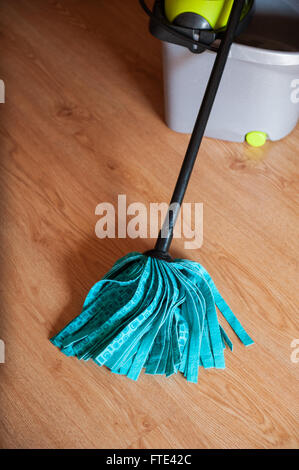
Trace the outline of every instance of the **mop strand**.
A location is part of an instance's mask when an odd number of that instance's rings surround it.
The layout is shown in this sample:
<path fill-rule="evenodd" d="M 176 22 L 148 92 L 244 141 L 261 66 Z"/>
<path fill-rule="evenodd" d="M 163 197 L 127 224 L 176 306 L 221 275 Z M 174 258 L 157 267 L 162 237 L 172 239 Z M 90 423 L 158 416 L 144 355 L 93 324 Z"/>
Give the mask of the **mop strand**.
<path fill-rule="evenodd" d="M 90 291 L 84 303 L 82 313 L 72 321 L 50 341 L 65 354 L 85 360 L 92 359 L 99 365 L 108 367 L 112 372 L 125 375 L 135 381 L 144 367 L 147 374 L 169 376 L 180 371 L 191 382 L 197 383 L 199 367 L 225 369 L 224 350 L 227 345 L 232 351 L 232 342 L 218 321 L 216 306 L 244 345 L 249 345 L 253 342 L 220 294 L 207 271 L 198 263 L 189 260 L 177 259 L 172 262 L 168 262 L 138 253 L 130 253 L 116 262 L 112 268 Z"/>

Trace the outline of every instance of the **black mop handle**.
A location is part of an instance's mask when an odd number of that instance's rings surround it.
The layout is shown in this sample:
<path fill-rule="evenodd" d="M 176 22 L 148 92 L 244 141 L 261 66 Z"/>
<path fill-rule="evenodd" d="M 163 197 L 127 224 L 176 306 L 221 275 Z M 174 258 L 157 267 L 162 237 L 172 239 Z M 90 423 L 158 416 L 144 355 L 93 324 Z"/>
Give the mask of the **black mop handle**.
<path fill-rule="evenodd" d="M 162 231 L 164 235 L 160 232 L 153 252 L 157 252 L 167 255 L 173 236 L 173 231 L 194 165 L 202 140 L 212 108 L 228 57 L 231 45 L 234 39 L 235 35 L 241 16 L 245 0 L 234 0 L 227 27 L 224 37 L 221 42 L 206 89 L 204 97 L 197 117 L 181 169 L 176 184 Z"/>

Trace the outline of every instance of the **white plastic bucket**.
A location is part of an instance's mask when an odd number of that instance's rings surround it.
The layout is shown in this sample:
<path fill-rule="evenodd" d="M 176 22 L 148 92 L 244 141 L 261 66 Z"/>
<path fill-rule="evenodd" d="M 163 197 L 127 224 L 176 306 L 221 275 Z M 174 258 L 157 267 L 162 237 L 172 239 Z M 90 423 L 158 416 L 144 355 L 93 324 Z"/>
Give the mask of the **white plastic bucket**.
<path fill-rule="evenodd" d="M 205 134 L 207 136 L 226 140 L 242 142 L 247 134 L 258 131 L 265 134 L 271 140 L 279 140 L 291 132 L 296 125 L 299 117 L 299 0 L 256 0 L 256 11 L 250 25 L 232 46 L 230 54 Z M 191 133 L 215 58 L 215 53 L 209 51 L 199 54 L 194 54 L 184 47 L 168 43 L 163 43 L 163 58 L 165 101 L 165 114 L 167 125 L 172 129 L 179 132 Z"/>

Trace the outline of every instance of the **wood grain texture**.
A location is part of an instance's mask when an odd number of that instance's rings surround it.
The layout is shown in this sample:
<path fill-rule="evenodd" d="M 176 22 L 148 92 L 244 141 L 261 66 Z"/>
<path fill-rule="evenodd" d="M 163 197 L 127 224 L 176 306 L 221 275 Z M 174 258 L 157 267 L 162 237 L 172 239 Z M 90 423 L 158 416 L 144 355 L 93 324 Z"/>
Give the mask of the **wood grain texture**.
<path fill-rule="evenodd" d="M 291 341 L 298 336 L 298 161 L 299 127 L 284 140 L 256 149 L 241 144 L 205 139 L 185 201 L 204 202 L 204 244 L 200 250 L 184 252 L 182 240 L 174 240 L 173 253 L 199 261 L 208 269 L 222 293 L 256 342 L 254 346 L 245 349 L 236 339 L 234 352 L 226 354 L 227 369 L 223 371 L 200 370 L 199 385 L 189 384 L 180 375 L 169 379 L 142 375 L 137 383 L 114 375 L 104 368 L 64 356 L 47 340 L 77 314 L 89 289 L 111 266 L 117 258 L 132 250 L 143 251 L 152 246 L 152 241 L 139 239 L 99 240 L 94 233 L 96 204 L 103 201 L 117 202 L 117 194 L 127 194 L 128 202 L 168 201 L 189 137 L 174 133 L 164 125 L 160 44 L 147 33 L 147 21 L 136 1 L 105 0 L 1 0 L 0 5 L 1 55 L 0 76 L 6 83 L 6 105 L 1 105 L 1 272 L 2 276 L 0 337 L 6 342 L 6 363 L 0 365 L 0 444 L 3 448 L 297 448 L 299 442 L 298 365 L 291 362 Z"/>

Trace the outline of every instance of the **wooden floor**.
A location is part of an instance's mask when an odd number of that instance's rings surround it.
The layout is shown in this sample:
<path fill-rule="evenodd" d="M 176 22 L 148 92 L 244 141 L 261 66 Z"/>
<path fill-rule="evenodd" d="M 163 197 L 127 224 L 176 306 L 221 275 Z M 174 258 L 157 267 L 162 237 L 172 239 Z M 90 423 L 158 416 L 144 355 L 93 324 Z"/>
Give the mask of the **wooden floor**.
<path fill-rule="evenodd" d="M 205 139 L 185 201 L 204 202 L 204 244 L 200 250 L 183 252 L 183 240 L 174 240 L 173 253 L 199 261 L 209 270 L 220 290 L 256 342 L 254 346 L 245 349 L 236 338 L 234 353 L 226 352 L 226 371 L 200 370 L 199 385 L 188 384 L 182 376 L 165 378 L 142 375 L 137 383 L 115 375 L 91 362 L 84 363 L 64 356 L 49 342 L 49 338 L 80 312 L 82 302 L 89 289 L 119 257 L 132 250 L 143 251 L 153 246 L 151 240 L 139 239 L 99 240 L 95 234 L 95 205 L 106 200 L 116 204 L 118 194 L 127 194 L 128 202 L 168 201 L 189 137 L 170 131 L 163 121 L 163 105 L 160 45 L 147 31 L 147 20 L 136 1 L 108 0 L 0 0 L 1 57 L 0 74 L 6 85 L 6 104 L 0 105 L 1 115 L 1 308 L 0 336 L 6 344 L 6 363 L 0 364 L 1 448 L 298 448 L 299 414 L 298 391 L 299 365 L 291 361 L 291 342 L 299 336 L 298 313 L 298 273 L 296 263 L 298 252 L 298 160 L 299 128 L 282 141 L 257 149 L 241 144 Z"/>

